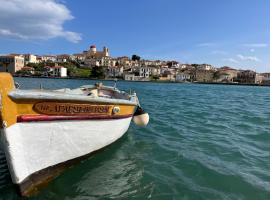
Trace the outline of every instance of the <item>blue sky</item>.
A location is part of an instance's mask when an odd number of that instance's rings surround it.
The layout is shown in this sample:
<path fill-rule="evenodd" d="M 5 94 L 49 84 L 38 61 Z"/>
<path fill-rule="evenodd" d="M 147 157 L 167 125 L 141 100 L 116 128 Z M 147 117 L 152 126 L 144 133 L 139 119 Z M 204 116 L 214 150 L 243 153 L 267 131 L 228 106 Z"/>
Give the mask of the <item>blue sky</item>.
<path fill-rule="evenodd" d="M 119 56 L 137 54 L 146 59 L 158 59 L 175 60 L 185 63 L 208 63 L 217 66 L 229 65 L 236 68 L 251 69 L 261 72 L 270 71 L 270 26 L 270 0 L 264 0 L 162 0 L 138 0 L 134 1 L 122 0 L 101 0 L 97 1 L 87 0 L 8 0 L 0 0 L 0 54 L 16 52 L 21 53 L 49 54 L 76 53 L 88 49 L 90 44 L 96 44 L 98 49 L 104 46 L 109 47 L 112 56 Z"/>

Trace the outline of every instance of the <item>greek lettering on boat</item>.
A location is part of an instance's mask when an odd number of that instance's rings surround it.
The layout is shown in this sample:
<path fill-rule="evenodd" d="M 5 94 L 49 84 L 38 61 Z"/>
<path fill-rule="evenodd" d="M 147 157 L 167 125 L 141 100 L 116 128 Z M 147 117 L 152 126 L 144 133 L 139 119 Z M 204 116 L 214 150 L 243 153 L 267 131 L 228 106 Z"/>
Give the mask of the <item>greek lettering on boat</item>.
<path fill-rule="evenodd" d="M 110 114 L 110 110 L 112 106 L 104 105 L 96 105 L 82 104 L 64 103 L 46 102 L 42 102 L 34 105 L 33 108 L 36 112 L 43 114 L 54 115 L 71 115 L 75 114 L 78 115 L 97 114 Z"/>

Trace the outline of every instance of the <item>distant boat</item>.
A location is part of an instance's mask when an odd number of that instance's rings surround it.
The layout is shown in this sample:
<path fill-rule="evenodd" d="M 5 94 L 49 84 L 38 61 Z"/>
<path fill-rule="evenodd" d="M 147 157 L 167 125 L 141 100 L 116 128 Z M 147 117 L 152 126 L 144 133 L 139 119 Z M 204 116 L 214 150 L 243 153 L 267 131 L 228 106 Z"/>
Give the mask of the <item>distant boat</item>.
<path fill-rule="evenodd" d="M 144 112 L 140 105 L 136 94 L 128 94 L 113 87 L 108 87 L 98 84 L 91 86 L 85 86 L 75 89 L 45 90 L 41 89 L 37 90 L 24 90 L 16 89 L 11 75 L 7 73 L 0 73 L 0 92 L 1 98 L 0 123 L 1 137 L 13 183 L 19 185 L 19 190 L 22 196 L 31 196 L 39 187 L 55 177 L 65 168 L 71 164 L 112 143 L 121 137 L 128 130 L 132 117 L 137 125 L 147 125 L 149 118 L 148 114 Z"/>

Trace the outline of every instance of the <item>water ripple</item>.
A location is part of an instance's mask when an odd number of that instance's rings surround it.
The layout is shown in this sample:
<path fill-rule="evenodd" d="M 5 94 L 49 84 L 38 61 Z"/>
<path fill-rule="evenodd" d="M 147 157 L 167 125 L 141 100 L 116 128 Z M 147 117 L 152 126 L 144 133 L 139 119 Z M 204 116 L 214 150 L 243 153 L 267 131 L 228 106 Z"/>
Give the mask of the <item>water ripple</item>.
<path fill-rule="evenodd" d="M 102 152 L 67 171 L 53 182 L 34 199 L 120 199 L 229 199 L 270 199 L 270 126 L 269 122 L 270 116 L 269 106 L 270 98 L 270 88 L 262 87 L 234 86 L 186 84 L 132 83 L 128 82 L 119 82 L 117 87 L 127 90 L 131 88 L 136 91 L 140 98 L 142 104 L 150 114 L 150 125 L 146 128 L 138 128 L 132 124 L 126 136 Z M 22 86 L 30 88 L 35 84 L 39 86 L 41 81 L 45 88 L 66 87 L 76 87 L 80 85 L 89 84 L 89 81 L 77 80 L 18 79 Z M 1 179 L 7 175 L 5 162 L 0 160 L 0 199 L 17 199 L 13 189 L 8 181 L 2 184 Z"/>

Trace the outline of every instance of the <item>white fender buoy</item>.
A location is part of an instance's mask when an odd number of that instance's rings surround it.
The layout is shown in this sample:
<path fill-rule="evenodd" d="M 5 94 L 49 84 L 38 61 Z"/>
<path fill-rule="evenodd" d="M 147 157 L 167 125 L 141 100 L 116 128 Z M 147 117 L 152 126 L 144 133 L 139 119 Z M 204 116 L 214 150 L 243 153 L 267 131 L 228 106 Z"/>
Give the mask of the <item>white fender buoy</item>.
<path fill-rule="evenodd" d="M 141 126 L 146 126 L 148 124 L 149 120 L 149 114 L 144 111 L 140 106 L 138 106 L 135 112 L 133 117 L 133 121 L 136 125 Z"/>
<path fill-rule="evenodd" d="M 136 125 L 141 126 L 147 126 L 147 125 L 149 121 L 149 114 L 147 113 L 143 113 L 145 114 L 138 115 L 133 117 L 133 120 Z"/>

